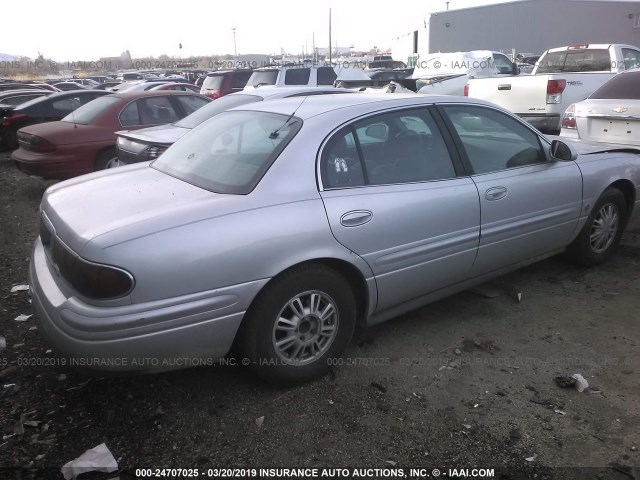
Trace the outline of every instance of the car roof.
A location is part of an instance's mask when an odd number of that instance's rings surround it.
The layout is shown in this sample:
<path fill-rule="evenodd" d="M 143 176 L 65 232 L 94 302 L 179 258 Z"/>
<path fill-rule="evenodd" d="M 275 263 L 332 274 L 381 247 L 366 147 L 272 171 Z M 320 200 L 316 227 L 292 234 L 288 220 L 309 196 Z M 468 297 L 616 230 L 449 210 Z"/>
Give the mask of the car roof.
<path fill-rule="evenodd" d="M 331 86 L 264 86 L 253 90 L 245 90 L 231 94 L 232 95 L 250 95 L 263 98 L 263 99 L 278 98 L 284 98 L 292 96 L 301 96 L 306 93 L 311 94 L 322 92 L 322 93 L 339 91 L 337 92 L 341 93 L 341 89 Z"/>
<path fill-rule="evenodd" d="M 130 92 L 125 90 L 125 91 L 113 93 L 112 96 L 116 98 L 130 98 L 146 96 L 154 96 L 177 95 L 194 95 L 198 96 L 205 97 L 194 92 L 175 91 L 169 90 L 158 90 L 138 91 Z"/>
<path fill-rule="evenodd" d="M 379 108 L 420 106 L 438 103 L 470 103 L 486 105 L 493 105 L 489 102 L 464 97 L 429 95 L 403 94 L 363 94 L 358 92 L 336 95 L 323 95 L 278 99 L 267 102 L 253 103 L 237 107 L 232 110 L 245 110 L 262 111 L 290 115 L 295 111 L 295 116 L 304 120 L 322 114 L 337 110 L 355 108 L 365 105 L 379 104 Z"/>

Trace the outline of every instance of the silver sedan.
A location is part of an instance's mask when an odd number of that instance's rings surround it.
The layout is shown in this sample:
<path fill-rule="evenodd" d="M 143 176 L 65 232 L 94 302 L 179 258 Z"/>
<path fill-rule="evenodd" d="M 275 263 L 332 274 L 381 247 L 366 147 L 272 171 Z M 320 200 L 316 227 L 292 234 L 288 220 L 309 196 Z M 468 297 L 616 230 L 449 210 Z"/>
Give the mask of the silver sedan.
<path fill-rule="evenodd" d="M 513 115 L 489 103 L 467 98 L 346 94 L 296 98 L 249 104 L 223 113 L 193 129 L 155 161 L 83 176 L 52 186 L 42 198 L 39 235 L 34 248 L 30 270 L 32 293 L 41 334 L 74 364 L 109 370 L 154 371 L 202 364 L 223 357 L 235 342 L 244 362 L 266 380 L 280 384 L 302 382 L 322 374 L 347 345 L 356 326 L 372 325 L 567 249 L 568 256 L 587 266 L 602 263 L 612 254 L 639 198 L 640 156 L 628 151 L 549 140 Z"/>

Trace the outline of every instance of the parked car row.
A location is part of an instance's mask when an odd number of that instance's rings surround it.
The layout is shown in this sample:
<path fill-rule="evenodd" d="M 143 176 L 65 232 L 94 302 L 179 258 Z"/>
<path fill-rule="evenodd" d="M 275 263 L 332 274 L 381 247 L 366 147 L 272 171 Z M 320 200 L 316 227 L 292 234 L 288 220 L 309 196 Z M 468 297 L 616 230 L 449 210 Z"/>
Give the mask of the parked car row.
<path fill-rule="evenodd" d="M 46 179 L 65 179 L 102 169 L 111 168 L 117 165 L 116 144 L 115 132 L 124 128 L 131 130 L 174 122 L 192 113 L 211 100 L 198 94 L 167 90 L 159 91 L 112 93 L 97 90 L 86 90 L 72 94 L 89 93 L 100 97 L 74 109 L 60 120 L 21 128 L 17 133 L 18 149 L 12 152 L 11 158 L 19 169 L 25 173 L 39 176 Z"/>

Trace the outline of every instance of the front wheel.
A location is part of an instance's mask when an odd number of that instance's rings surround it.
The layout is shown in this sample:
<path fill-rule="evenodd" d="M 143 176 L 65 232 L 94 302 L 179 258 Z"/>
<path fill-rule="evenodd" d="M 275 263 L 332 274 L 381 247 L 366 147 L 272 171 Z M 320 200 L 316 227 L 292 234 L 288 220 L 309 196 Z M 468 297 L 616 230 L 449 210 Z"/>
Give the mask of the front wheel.
<path fill-rule="evenodd" d="M 248 363 L 255 373 L 268 382 L 281 385 L 289 385 L 301 383 L 317 377 L 328 371 L 332 359 L 339 355 L 347 345 L 354 331 L 356 314 L 355 300 L 348 282 L 340 275 L 331 269 L 318 265 L 309 265 L 296 268 L 276 278 L 261 292 L 252 305 L 241 328 L 238 345 L 244 363 Z"/>
<path fill-rule="evenodd" d="M 597 201 L 581 232 L 568 248 L 567 252 L 572 260 L 584 266 L 592 266 L 600 264 L 606 261 L 617 247 L 620 241 L 627 219 L 627 207 L 624 195 L 617 189 L 612 187 L 607 189 Z"/>

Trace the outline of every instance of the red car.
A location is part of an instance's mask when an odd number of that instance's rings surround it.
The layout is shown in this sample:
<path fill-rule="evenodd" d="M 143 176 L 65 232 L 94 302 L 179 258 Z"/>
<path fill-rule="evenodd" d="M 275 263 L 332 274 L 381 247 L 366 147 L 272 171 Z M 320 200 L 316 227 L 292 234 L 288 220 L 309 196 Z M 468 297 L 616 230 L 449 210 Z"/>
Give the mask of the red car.
<path fill-rule="evenodd" d="M 17 134 L 19 148 L 12 153 L 11 157 L 18 169 L 27 174 L 34 175 L 47 179 L 65 179 L 107 168 L 117 166 L 116 137 L 114 132 L 122 130 L 135 130 L 150 126 L 172 123 L 190 114 L 212 100 L 201 95 L 167 90 L 168 91 L 126 92 L 100 97 L 84 105 L 59 121 L 25 127 L 19 130 Z"/>
<path fill-rule="evenodd" d="M 149 90 L 153 91 L 162 90 L 167 90 L 198 93 L 202 90 L 198 87 L 192 84 L 180 82 L 180 83 L 174 82 L 176 83 L 167 83 L 160 85 L 154 87 Z"/>

